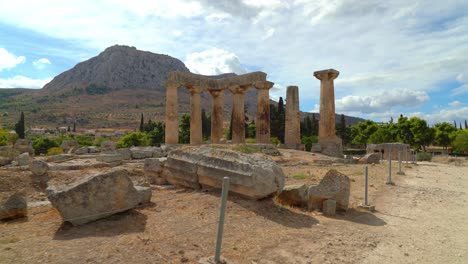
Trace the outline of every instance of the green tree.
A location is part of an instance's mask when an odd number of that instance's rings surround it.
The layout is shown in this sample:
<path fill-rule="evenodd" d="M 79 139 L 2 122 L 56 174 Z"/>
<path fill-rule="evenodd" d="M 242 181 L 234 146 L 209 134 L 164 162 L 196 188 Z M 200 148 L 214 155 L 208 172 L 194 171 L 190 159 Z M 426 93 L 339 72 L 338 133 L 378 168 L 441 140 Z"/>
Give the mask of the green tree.
<path fill-rule="evenodd" d="M 426 121 L 420 118 L 416 117 L 413 117 L 409 119 L 410 126 L 410 130 L 412 134 L 413 138 L 412 146 L 418 149 L 422 148 L 425 153 L 426 151 L 426 146 L 430 145 L 433 142 L 434 138 L 434 130 L 432 129 L 428 126 Z"/>
<path fill-rule="evenodd" d="M 465 122 L 465 129 L 468 129 L 468 124 L 466 119 Z"/>
<path fill-rule="evenodd" d="M 254 120 L 252 120 L 252 121 L 248 126 L 247 130 L 247 134 L 246 137 L 248 138 L 252 138 L 252 139 L 256 138 L 256 125 Z"/>
<path fill-rule="evenodd" d="M 152 146 L 160 146 L 160 144 L 164 143 L 165 135 L 165 126 L 163 122 L 154 122 L 154 129 L 148 133 L 148 136 L 150 140 Z"/>
<path fill-rule="evenodd" d="M 141 117 L 139 129 L 140 132 L 144 132 L 145 128 L 144 118 L 143 113 L 141 113 Z"/>
<path fill-rule="evenodd" d="M 278 103 L 278 106 L 273 105 L 275 104 L 270 104 L 270 117 L 271 137 L 276 137 L 281 141 L 279 142 L 284 142 L 285 124 L 285 114 L 283 98 L 281 96 Z"/>
<path fill-rule="evenodd" d="M 435 136 L 434 134 L 435 143 L 446 148 L 450 146 L 453 135 L 453 133 L 457 130 L 454 126 L 447 122 L 443 122 L 435 125 Z"/>
<path fill-rule="evenodd" d="M 337 124 L 336 125 L 336 133 L 342 140 L 343 145 L 348 145 L 346 144 L 350 141 L 349 140 L 350 129 L 347 127 L 345 118 L 344 114 L 341 114 L 340 118 L 340 122 Z"/>
<path fill-rule="evenodd" d="M 25 123 L 24 114 L 25 113 L 21 112 L 20 119 L 15 125 L 15 130 L 17 134 L 20 139 L 24 139 L 25 137 Z"/>
<path fill-rule="evenodd" d="M 311 125 L 311 135 L 314 136 L 318 136 L 319 124 L 319 123 L 315 116 L 315 113 L 312 114 Z"/>
<path fill-rule="evenodd" d="M 461 130 L 457 132 L 453 141 L 452 144 L 453 151 L 456 153 L 464 153 L 468 152 L 468 130 L 464 129 L 466 130 Z"/>
<path fill-rule="evenodd" d="M 117 143 L 117 148 L 128 148 L 134 146 L 146 146 L 150 145 L 150 141 L 146 133 L 138 132 L 135 132 L 124 135 L 122 138 L 121 137 Z"/>
<path fill-rule="evenodd" d="M 9 143 L 9 136 L 8 132 L 0 128 L 0 146 L 7 146 Z"/>
<path fill-rule="evenodd" d="M 353 129 L 352 134 L 355 136 L 352 140 L 352 144 L 359 145 L 365 145 L 367 144 L 370 137 L 370 136 L 378 130 L 378 125 L 374 122 L 370 120 L 366 120 L 366 121 L 358 123 L 359 124 L 355 126 L 351 129 Z"/>
<path fill-rule="evenodd" d="M 391 125 L 389 124 L 387 125 L 382 125 L 378 126 L 377 130 L 369 137 L 368 142 L 368 143 L 377 144 L 394 142 L 395 141 L 393 135 L 392 136 Z"/>
<path fill-rule="evenodd" d="M 306 115 L 306 116 L 302 122 L 301 121 L 300 127 L 301 133 L 301 137 L 304 136 L 310 136 L 311 134 L 311 129 L 312 123 L 310 118 L 309 115 Z"/>
<path fill-rule="evenodd" d="M 179 142 L 183 144 L 187 144 L 190 143 L 190 114 L 183 114 L 181 118 L 181 120 L 179 124 Z"/>
<path fill-rule="evenodd" d="M 414 137 L 412 132 L 411 131 L 411 125 L 407 117 L 405 117 L 402 115 L 400 115 L 397 125 L 398 133 L 398 139 L 404 143 L 407 144 L 414 146 Z"/>
<path fill-rule="evenodd" d="M 76 132 L 76 122 L 73 122 L 73 132 Z"/>

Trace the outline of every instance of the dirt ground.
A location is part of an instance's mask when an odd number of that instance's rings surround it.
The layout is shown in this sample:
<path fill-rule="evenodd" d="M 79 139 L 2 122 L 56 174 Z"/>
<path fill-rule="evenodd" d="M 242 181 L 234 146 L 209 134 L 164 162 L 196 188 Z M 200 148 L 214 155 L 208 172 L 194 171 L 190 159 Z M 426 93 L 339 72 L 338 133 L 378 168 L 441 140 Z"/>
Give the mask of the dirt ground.
<path fill-rule="evenodd" d="M 304 183 L 317 184 L 329 169 L 333 168 L 351 177 L 351 209 L 334 217 L 325 217 L 319 212 L 311 212 L 278 204 L 272 199 L 253 201 L 231 195 L 228 202 L 222 255 L 235 263 L 452 263 L 468 263 L 468 161 L 447 164 L 423 162 L 403 168 L 406 175 L 396 175 L 397 163 L 393 164 L 393 178 L 396 186 L 384 185 L 388 169 L 387 164 L 369 165 L 370 202 L 376 206 L 377 211 L 373 213 L 357 210 L 356 206 L 363 201 L 363 165 L 330 164 L 325 166 L 322 161 L 331 159 L 321 155 L 288 150 L 282 150 L 283 156 L 274 159 L 282 166 L 287 178 L 287 184 Z M 31 184 L 28 171 L 13 172 L 0 170 L 0 192 L 23 189 L 28 195 L 29 202 L 37 207 L 30 207 L 28 219 L 0 222 L 0 263 L 196 263 L 200 258 L 213 255 L 219 204 L 219 191 L 213 190 L 194 191 L 188 189 L 154 190 L 151 204 L 78 227 L 62 224 L 60 216 L 50 205 L 38 206 L 38 202 L 46 200 L 41 187 Z M 66 182 L 74 177 L 80 177 L 80 172 L 53 172 L 51 183 Z M 142 182 L 141 164 L 134 164 L 129 167 L 134 173 L 133 181 Z"/>

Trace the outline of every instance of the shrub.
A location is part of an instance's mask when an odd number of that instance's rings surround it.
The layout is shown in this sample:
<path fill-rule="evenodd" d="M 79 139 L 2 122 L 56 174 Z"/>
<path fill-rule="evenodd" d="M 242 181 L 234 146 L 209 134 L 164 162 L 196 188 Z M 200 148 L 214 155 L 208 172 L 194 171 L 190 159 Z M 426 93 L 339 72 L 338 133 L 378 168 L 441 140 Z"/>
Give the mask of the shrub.
<path fill-rule="evenodd" d="M 433 156 L 429 153 L 425 152 L 418 152 L 416 156 L 417 161 L 431 161 L 432 157 Z"/>
<path fill-rule="evenodd" d="M 54 147 L 50 148 L 47 152 L 47 154 L 48 156 L 55 155 L 63 154 L 63 150 L 61 148 L 57 147 Z"/>
<path fill-rule="evenodd" d="M 117 148 L 128 148 L 132 146 L 148 146 L 150 145 L 150 141 L 148 137 L 145 133 L 139 132 L 132 132 L 134 133 L 127 134 L 120 138 L 118 142 L 117 143 Z"/>
<path fill-rule="evenodd" d="M 41 136 L 40 136 L 33 140 L 32 144 L 36 155 L 43 154 L 47 154 L 48 150 L 54 147 L 58 147 L 60 145 L 59 144 L 58 140 L 51 139 L 47 137 Z"/>
<path fill-rule="evenodd" d="M 299 173 L 299 174 L 292 175 L 292 178 L 297 179 L 306 179 L 308 176 L 307 175 L 303 173 Z"/>
<path fill-rule="evenodd" d="M 271 137 L 270 140 L 271 144 L 272 144 L 276 146 L 279 146 L 277 145 L 281 144 L 281 142 L 278 137 Z"/>
<path fill-rule="evenodd" d="M 7 146 L 9 143 L 9 136 L 7 132 L 5 130 L 1 129 L 0 130 L 0 146 Z"/>
<path fill-rule="evenodd" d="M 318 137 L 316 136 L 303 136 L 301 139 L 301 144 L 304 144 L 305 146 L 306 151 L 311 151 L 312 144 L 317 143 L 318 141 Z"/>
<path fill-rule="evenodd" d="M 94 137 L 92 136 L 84 135 L 80 135 L 75 138 L 75 139 L 79 144 L 81 146 L 91 146 L 93 145 Z"/>

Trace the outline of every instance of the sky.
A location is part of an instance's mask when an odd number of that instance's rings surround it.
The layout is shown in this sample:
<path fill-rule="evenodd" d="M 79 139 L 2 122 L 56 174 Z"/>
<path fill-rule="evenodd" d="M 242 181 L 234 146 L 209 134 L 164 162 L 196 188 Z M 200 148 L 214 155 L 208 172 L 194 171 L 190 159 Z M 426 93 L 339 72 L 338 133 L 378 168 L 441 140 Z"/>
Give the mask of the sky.
<path fill-rule="evenodd" d="M 106 48 L 115 44 L 133 46 L 139 49 L 172 56 L 183 61 L 192 72 L 209 75 L 231 72 L 239 74 L 255 71 L 262 71 L 268 74 L 267 79 L 275 83 L 269 94 L 273 100 L 286 96 L 286 86 L 295 85 L 299 87 L 300 107 L 302 111 L 319 112 L 320 82 L 313 75 L 314 71 L 332 68 L 341 72 L 335 83 L 336 112 L 384 122 L 392 118 L 397 119 L 400 114 L 424 118 L 431 124 L 445 121 L 458 123 L 468 119 L 468 0 L 424 0 L 419 1 L 397 0 L 388 1 L 372 0 L 242 0 L 86 0 L 76 1 L 54 0 L 0 0 L 0 87 L 40 88 L 55 76 L 82 61 L 97 55 Z"/>

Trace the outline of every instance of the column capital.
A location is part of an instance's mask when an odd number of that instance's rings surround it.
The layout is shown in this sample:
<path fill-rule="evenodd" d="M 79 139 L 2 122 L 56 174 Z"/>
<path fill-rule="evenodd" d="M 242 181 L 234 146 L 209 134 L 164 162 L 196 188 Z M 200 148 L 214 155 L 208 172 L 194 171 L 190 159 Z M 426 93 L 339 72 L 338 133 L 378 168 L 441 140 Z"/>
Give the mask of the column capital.
<path fill-rule="evenodd" d="M 339 71 L 332 69 L 326 69 L 328 70 L 323 70 L 314 72 L 314 76 L 318 79 L 322 81 L 329 80 L 333 80 L 337 78 L 339 74 Z"/>
<path fill-rule="evenodd" d="M 258 81 L 254 83 L 254 86 L 258 89 L 270 89 L 272 88 L 274 84 L 273 82 L 265 81 Z"/>
<path fill-rule="evenodd" d="M 165 82 L 164 80 L 163 86 L 167 89 L 176 89 L 181 86 L 178 82 L 177 82 L 166 80 Z"/>
<path fill-rule="evenodd" d="M 220 94 L 224 92 L 224 90 L 220 89 L 211 89 L 207 91 L 211 94 L 211 96 L 214 98 L 218 97 Z"/>
<path fill-rule="evenodd" d="M 195 86 L 188 86 L 186 87 L 188 91 L 192 94 L 200 93 L 204 90 L 203 87 Z"/>
<path fill-rule="evenodd" d="M 243 94 L 248 90 L 249 86 L 242 86 L 236 85 L 232 85 L 227 88 L 233 93 L 236 94 Z"/>

